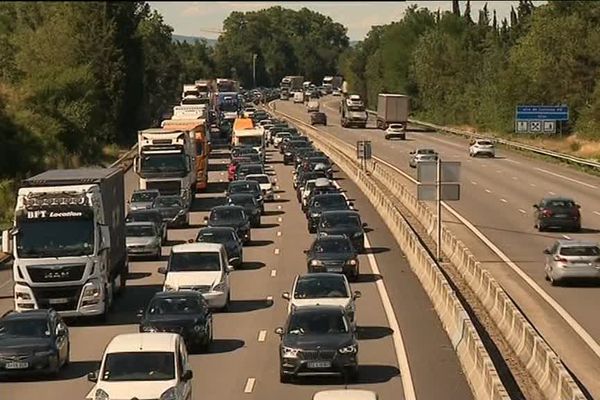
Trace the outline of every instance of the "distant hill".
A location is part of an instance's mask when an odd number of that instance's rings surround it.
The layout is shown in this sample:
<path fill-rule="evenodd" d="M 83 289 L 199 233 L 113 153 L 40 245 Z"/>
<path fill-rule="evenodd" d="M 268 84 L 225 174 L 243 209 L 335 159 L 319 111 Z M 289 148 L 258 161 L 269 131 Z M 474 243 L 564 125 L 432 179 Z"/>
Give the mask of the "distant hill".
<path fill-rule="evenodd" d="M 204 38 L 204 37 L 189 36 L 173 34 L 172 39 L 173 41 L 184 42 L 192 43 L 203 40 L 207 42 L 208 46 L 212 47 L 216 44 L 217 40 L 215 39 Z"/>

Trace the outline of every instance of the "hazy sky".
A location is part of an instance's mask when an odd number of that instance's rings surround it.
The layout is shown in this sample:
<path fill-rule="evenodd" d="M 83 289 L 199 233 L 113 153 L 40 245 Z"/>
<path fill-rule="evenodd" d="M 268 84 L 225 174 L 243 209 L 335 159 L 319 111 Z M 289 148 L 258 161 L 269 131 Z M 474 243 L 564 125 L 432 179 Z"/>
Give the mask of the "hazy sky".
<path fill-rule="evenodd" d="M 344 24 L 348 29 L 348 35 L 351 40 L 362 40 L 372 25 L 382 25 L 400 19 L 408 6 L 414 4 L 434 10 L 439 9 L 443 11 L 451 9 L 451 1 L 417 1 L 395 2 L 376 2 L 372 1 L 356 2 L 333 1 L 315 2 L 308 1 L 286 2 L 164 2 L 152 1 L 148 3 L 163 15 L 165 22 L 173 27 L 175 34 L 190 36 L 200 36 L 208 38 L 216 38 L 219 34 L 209 31 L 221 31 L 223 20 L 233 11 L 254 11 L 276 5 L 297 10 L 305 7 L 331 17 L 334 21 Z M 511 5 L 516 5 L 519 1 L 488 1 L 488 10 L 496 9 L 498 18 L 508 17 Z M 471 1 L 472 17 L 477 20 L 478 12 L 484 5 L 486 1 Z M 533 1 L 537 5 L 545 3 L 545 1 Z M 466 2 L 460 1 L 462 11 Z"/>

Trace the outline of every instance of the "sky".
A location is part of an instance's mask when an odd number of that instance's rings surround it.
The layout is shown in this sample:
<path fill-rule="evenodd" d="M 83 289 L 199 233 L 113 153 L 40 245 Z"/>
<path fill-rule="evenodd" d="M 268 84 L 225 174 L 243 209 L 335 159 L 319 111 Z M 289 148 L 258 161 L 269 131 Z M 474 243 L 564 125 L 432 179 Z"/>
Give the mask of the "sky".
<path fill-rule="evenodd" d="M 222 27 L 222 23 L 232 11 L 254 11 L 277 5 L 287 8 L 298 10 L 305 7 L 328 16 L 347 27 L 350 40 L 362 40 L 373 25 L 383 25 L 401 19 L 406 9 L 412 4 L 428 8 L 434 11 L 438 9 L 443 11 L 451 9 L 451 1 L 416 1 L 394 2 L 358 1 L 353 2 L 337 1 L 318 1 L 251 2 L 169 2 L 149 1 L 150 6 L 163 15 L 165 22 L 173 27 L 175 34 L 189 36 L 199 36 L 216 40 Z M 519 1 L 488 1 L 488 10 L 496 9 L 499 20 L 509 15 L 511 5 L 517 5 Z M 472 18 L 477 19 L 478 11 L 485 5 L 486 1 L 471 1 Z M 537 6 L 547 1 L 533 1 Z M 466 1 L 460 1 L 462 12 Z"/>

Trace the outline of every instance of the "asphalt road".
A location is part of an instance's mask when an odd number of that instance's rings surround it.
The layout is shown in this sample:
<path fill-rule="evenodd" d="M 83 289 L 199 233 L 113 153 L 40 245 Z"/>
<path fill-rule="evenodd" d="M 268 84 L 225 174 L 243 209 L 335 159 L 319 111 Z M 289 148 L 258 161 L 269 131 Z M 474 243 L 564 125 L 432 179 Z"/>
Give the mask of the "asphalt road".
<path fill-rule="evenodd" d="M 244 267 L 232 273 L 232 306 L 230 312 L 214 314 L 214 340 L 209 353 L 190 356 L 194 372 L 193 387 L 195 398 L 227 400 L 250 399 L 309 399 L 318 390 L 343 387 L 343 381 L 310 379 L 294 384 L 279 384 L 278 345 L 279 337 L 272 332 L 286 320 L 287 304 L 281 297 L 281 292 L 290 290 L 294 275 L 305 272 L 305 256 L 302 252 L 312 241 L 291 184 L 291 168 L 283 166 L 278 153 L 272 152 L 270 165 L 277 180 L 277 199 L 267 205 L 262 228 L 252 229 L 253 243 L 244 249 Z M 369 254 L 360 256 L 362 278 L 352 288 L 363 292 L 357 307 L 360 345 L 360 382 L 349 386 L 377 391 L 383 400 L 404 399 L 403 379 L 413 379 L 417 399 L 444 399 L 469 400 L 472 395 L 452 346 L 426 296 L 384 223 L 359 190 L 341 174 L 337 174 L 340 184 L 368 224 Z M 117 301 L 106 323 L 95 325 L 85 322 L 74 322 L 70 327 L 72 346 L 71 363 L 56 380 L 33 379 L 0 383 L 0 399 L 31 399 L 43 397 L 47 400 L 83 399 L 93 386 L 86 378 L 86 374 L 96 368 L 106 345 L 116 334 L 137 332 L 136 311 L 144 306 L 154 293 L 160 290 L 163 278 L 156 269 L 164 263 L 170 249 L 167 245 L 163 250 L 163 261 L 132 261 L 126 293 Z M 198 195 L 193 207 L 190 229 L 169 230 L 170 245 L 182 243 L 194 237 L 211 207 L 222 203 L 225 187 L 227 154 L 215 152 L 211 157 L 208 191 Z M 6 282 L 0 289 L 0 314 L 12 307 L 12 292 L 11 271 L 6 267 L 0 271 L 0 282 Z M 387 290 L 400 331 L 391 330 L 376 283 L 382 279 Z M 410 369 L 401 373 L 393 338 L 401 332 Z M 126 176 L 127 197 L 137 185 L 136 176 L 131 171 Z M 377 266 L 382 275 L 370 273 L 373 265 Z"/>
<path fill-rule="evenodd" d="M 385 140 L 382 130 L 376 129 L 374 121 L 370 121 L 367 129 L 341 128 L 338 110 L 340 98 L 328 97 L 321 100 L 321 108 L 328 116 L 328 125 L 322 129 L 354 146 L 357 140 L 371 140 L 374 155 L 393 165 L 416 180 L 416 170 L 408 166 L 409 151 L 422 147 L 434 148 L 444 161 L 461 161 L 461 200 L 448 204 L 486 237 L 513 263 L 513 268 L 454 216 L 446 211 L 443 220 L 471 250 L 507 291 L 543 336 L 596 399 L 600 397 L 600 348 L 597 343 L 600 338 L 600 323 L 595 305 L 600 302 L 600 286 L 593 284 L 572 284 L 562 287 L 552 287 L 544 278 L 544 260 L 543 249 L 551 246 L 556 239 L 590 240 L 597 241 L 600 227 L 600 202 L 597 195 L 600 187 L 600 178 L 576 171 L 568 167 L 532 158 L 505 149 L 497 149 L 497 157 L 493 159 L 472 158 L 468 156 L 468 139 L 410 128 L 406 140 Z M 549 232 L 538 233 L 533 227 L 533 205 L 545 196 L 563 195 L 574 198 L 581 206 L 583 230 L 579 233 Z M 309 118 L 304 105 L 276 101 L 277 110 L 306 122 Z M 416 185 L 405 178 L 404 183 L 415 193 Z"/>

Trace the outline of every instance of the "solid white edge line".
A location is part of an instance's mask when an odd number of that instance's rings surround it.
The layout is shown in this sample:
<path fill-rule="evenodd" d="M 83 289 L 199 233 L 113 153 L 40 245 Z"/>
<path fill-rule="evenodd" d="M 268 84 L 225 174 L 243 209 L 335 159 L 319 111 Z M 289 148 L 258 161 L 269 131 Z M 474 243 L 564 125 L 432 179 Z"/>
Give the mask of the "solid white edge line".
<path fill-rule="evenodd" d="M 519 209 L 518 211 L 524 214 L 526 213 L 526 211 L 522 209 Z"/>
<path fill-rule="evenodd" d="M 257 337 L 258 342 L 264 342 L 266 339 L 267 331 L 265 330 L 260 330 L 258 334 L 258 339 Z"/>
<path fill-rule="evenodd" d="M 541 168 L 534 168 L 538 171 L 551 175 L 582 185 L 591 188 L 597 189 L 598 187 L 594 185 L 589 184 L 569 177 L 552 172 Z"/>
<path fill-rule="evenodd" d="M 596 211 L 593 212 L 593 213 L 600 216 L 600 212 Z"/>
<path fill-rule="evenodd" d="M 255 385 L 256 379 L 254 378 L 248 378 L 246 384 L 244 388 L 244 393 L 252 393 Z"/>

